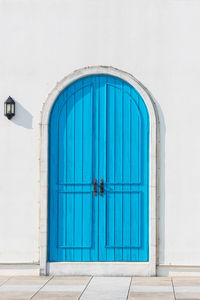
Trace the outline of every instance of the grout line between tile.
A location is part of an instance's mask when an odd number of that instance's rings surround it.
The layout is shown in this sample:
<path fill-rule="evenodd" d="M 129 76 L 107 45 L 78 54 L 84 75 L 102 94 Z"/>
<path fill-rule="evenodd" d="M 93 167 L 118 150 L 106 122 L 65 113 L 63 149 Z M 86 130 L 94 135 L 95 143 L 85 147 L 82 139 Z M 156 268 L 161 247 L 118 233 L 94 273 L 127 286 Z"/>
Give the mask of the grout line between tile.
<path fill-rule="evenodd" d="M 93 276 L 91 276 L 91 277 L 87 284 L 86 285 L 86 286 L 82 292 L 78 299 L 79 300 L 83 294 L 86 290 L 90 283 L 93 278 Z"/>
<path fill-rule="evenodd" d="M 171 276 L 171 281 L 173 290 L 174 298 L 176 300 L 175 288 L 174 287 L 173 278 Z"/>
<path fill-rule="evenodd" d="M 12 276 L 7 279 L 2 283 L 0 284 L 0 288 L 2 286 L 7 282 L 14 277 L 14 275 Z"/>
<path fill-rule="evenodd" d="M 29 300 L 33 299 L 35 295 L 37 295 L 42 288 L 50 281 L 53 279 L 54 275 L 53 275 L 48 279 L 50 280 L 48 280 L 35 292 L 29 299 Z"/>
<path fill-rule="evenodd" d="M 130 288 L 132 284 L 133 277 L 132 276 L 130 282 L 127 295 L 126 300 L 128 300 L 130 289 Z"/>

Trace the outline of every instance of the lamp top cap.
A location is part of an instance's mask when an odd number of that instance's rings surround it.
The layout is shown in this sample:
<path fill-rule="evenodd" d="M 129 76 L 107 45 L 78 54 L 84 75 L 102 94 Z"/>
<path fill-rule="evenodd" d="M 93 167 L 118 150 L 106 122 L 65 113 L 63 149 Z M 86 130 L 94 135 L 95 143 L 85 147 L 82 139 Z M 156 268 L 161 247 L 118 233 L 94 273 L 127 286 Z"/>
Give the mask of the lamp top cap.
<path fill-rule="evenodd" d="M 12 97 L 9 96 L 5 103 L 7 104 L 11 104 L 15 103 L 15 102 Z"/>

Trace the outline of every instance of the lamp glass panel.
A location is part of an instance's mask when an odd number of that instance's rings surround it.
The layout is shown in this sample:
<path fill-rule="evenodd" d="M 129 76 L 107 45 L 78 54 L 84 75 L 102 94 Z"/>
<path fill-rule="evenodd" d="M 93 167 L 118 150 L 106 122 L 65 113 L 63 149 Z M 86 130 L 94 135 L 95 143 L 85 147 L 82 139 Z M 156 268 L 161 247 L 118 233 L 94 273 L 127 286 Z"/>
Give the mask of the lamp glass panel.
<path fill-rule="evenodd" d="M 15 110 L 14 104 L 11 104 L 11 113 L 14 114 L 14 110 Z"/>
<path fill-rule="evenodd" d="M 7 112 L 7 114 L 11 113 L 11 104 L 7 104 L 6 114 Z"/>

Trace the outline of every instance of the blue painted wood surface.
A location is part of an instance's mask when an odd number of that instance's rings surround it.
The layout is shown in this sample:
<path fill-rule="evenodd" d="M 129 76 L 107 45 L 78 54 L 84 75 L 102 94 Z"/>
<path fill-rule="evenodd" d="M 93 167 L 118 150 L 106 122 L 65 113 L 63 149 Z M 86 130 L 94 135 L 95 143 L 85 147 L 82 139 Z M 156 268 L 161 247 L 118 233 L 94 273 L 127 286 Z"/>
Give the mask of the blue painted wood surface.
<path fill-rule="evenodd" d="M 143 100 L 136 90 L 126 82 L 116 77 L 105 75 L 93 75 L 78 80 L 70 85 L 60 93 L 52 109 L 49 124 L 49 188 L 48 217 L 48 261 L 148 261 L 149 257 L 149 118 L 147 109 Z M 98 192 L 95 198 L 93 191 L 93 181 L 96 177 L 98 184 Z M 100 179 L 104 180 L 104 195 L 100 195 Z"/>

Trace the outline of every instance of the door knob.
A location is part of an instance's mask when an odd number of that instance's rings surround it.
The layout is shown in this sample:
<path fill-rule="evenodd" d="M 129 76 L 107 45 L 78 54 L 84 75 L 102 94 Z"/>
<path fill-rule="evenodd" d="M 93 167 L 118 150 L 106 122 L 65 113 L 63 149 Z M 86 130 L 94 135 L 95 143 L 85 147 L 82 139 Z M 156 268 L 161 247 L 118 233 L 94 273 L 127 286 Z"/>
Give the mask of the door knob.
<path fill-rule="evenodd" d="M 94 196 L 97 196 L 97 179 L 94 179 L 93 188 Z"/>
<path fill-rule="evenodd" d="M 100 186 L 100 195 L 103 196 L 104 190 L 104 184 L 103 179 L 101 179 Z"/>

